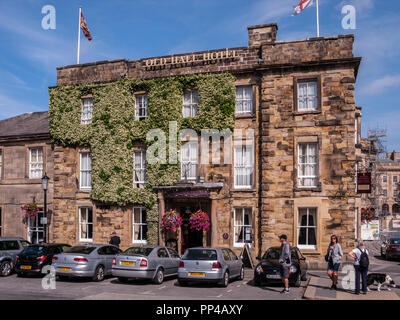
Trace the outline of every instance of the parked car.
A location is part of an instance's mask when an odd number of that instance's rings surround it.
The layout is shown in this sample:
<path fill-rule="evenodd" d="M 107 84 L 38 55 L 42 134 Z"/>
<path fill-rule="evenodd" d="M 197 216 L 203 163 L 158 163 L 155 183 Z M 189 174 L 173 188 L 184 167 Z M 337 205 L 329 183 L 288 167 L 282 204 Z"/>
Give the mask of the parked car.
<path fill-rule="evenodd" d="M 395 258 L 400 258 L 400 236 L 398 235 L 397 235 L 393 237 L 389 236 L 386 236 L 383 240 L 381 247 L 381 256 L 388 260 Z"/>
<path fill-rule="evenodd" d="M 113 258 L 122 251 L 117 247 L 112 245 L 98 244 L 81 244 L 70 248 L 63 253 L 54 256 L 52 265 L 56 268 L 56 275 L 60 278 L 83 277 L 90 277 L 95 281 L 102 281 L 106 275 L 111 275 Z"/>
<path fill-rule="evenodd" d="M 41 274 L 44 266 L 52 264 L 52 259 L 55 254 L 58 254 L 63 252 L 72 246 L 66 244 L 33 244 L 28 247 L 18 254 L 17 256 L 15 268 L 18 276 L 21 276 L 31 274 Z"/>
<path fill-rule="evenodd" d="M 13 272 L 16 261 L 16 257 L 19 253 L 30 245 L 30 243 L 22 238 L 16 237 L 0 237 L 0 276 L 8 276 Z"/>
<path fill-rule="evenodd" d="M 244 268 L 241 255 L 238 257 L 230 248 L 206 248 L 198 247 L 196 248 L 191 248 L 186 250 L 180 262 L 178 272 L 178 283 L 183 286 L 190 282 L 214 282 L 224 287 L 228 286 L 230 280 L 235 278 L 242 279 L 244 278 Z"/>
<path fill-rule="evenodd" d="M 151 279 L 157 284 L 161 284 L 164 280 L 165 277 L 176 276 L 178 272 L 180 257 L 174 249 L 161 246 L 152 247 L 151 245 L 147 247 L 132 247 L 116 256 L 113 260 L 112 271 L 112 275 L 118 277 L 119 282 L 125 282 L 131 278 Z"/>
<path fill-rule="evenodd" d="M 254 273 L 254 277 L 253 281 L 255 285 L 260 285 L 263 283 L 281 283 L 280 270 L 279 258 L 280 254 L 280 247 L 270 247 L 264 254 L 261 258 L 259 256 L 260 263 L 256 267 Z M 299 287 L 301 284 L 301 280 L 305 281 L 307 277 L 307 265 L 305 261 L 306 259 L 302 254 L 300 250 L 296 247 L 291 247 L 291 256 L 292 264 L 290 268 L 289 282 L 291 286 Z"/>

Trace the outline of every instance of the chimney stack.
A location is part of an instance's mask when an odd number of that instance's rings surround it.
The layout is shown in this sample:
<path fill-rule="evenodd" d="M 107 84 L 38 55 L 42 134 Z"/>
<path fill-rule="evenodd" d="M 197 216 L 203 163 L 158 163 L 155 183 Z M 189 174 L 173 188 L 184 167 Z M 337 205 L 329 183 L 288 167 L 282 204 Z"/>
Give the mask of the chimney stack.
<path fill-rule="evenodd" d="M 265 44 L 274 43 L 277 39 L 277 33 L 278 27 L 277 23 L 269 23 L 271 24 L 267 24 L 252 26 L 248 26 L 248 35 L 249 47 L 260 47 L 260 46 Z"/>

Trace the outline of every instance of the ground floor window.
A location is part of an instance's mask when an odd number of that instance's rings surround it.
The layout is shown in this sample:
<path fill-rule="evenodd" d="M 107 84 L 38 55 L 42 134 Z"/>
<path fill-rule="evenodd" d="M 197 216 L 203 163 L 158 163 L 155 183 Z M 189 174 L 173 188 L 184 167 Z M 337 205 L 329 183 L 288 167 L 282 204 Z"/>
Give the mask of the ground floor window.
<path fill-rule="evenodd" d="M 32 243 L 32 244 L 36 244 L 42 242 L 44 242 L 45 238 L 45 225 L 41 223 L 41 218 L 45 217 L 44 216 L 44 212 L 40 211 L 36 216 L 32 216 L 28 217 L 27 222 L 28 230 L 28 241 Z"/>
<path fill-rule="evenodd" d="M 234 213 L 234 246 L 244 246 L 246 243 L 251 244 L 252 242 L 252 208 L 235 208 Z"/>
<path fill-rule="evenodd" d="M 132 228 L 133 232 L 133 238 L 132 242 L 135 243 L 147 243 L 147 218 L 146 209 L 143 207 L 134 207 L 133 210 Z"/>
<path fill-rule="evenodd" d="M 93 211 L 91 207 L 80 207 L 79 210 L 79 241 L 83 241 L 92 242 L 93 240 Z"/>
<path fill-rule="evenodd" d="M 301 249 L 317 249 L 317 208 L 299 208 L 298 215 L 298 247 Z"/>

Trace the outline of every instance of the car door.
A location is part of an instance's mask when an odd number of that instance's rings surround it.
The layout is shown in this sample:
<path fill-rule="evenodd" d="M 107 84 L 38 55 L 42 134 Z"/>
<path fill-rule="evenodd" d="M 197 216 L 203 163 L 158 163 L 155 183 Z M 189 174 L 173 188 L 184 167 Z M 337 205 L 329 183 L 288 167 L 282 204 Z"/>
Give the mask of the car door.
<path fill-rule="evenodd" d="M 171 270 L 170 257 L 168 252 L 166 248 L 164 247 L 157 249 L 157 259 L 156 268 L 160 267 L 159 266 L 163 267 L 165 275 L 169 275 L 171 274 Z"/>
<path fill-rule="evenodd" d="M 110 274 L 112 270 L 112 264 L 113 258 L 121 251 L 116 247 L 112 246 L 109 246 L 105 247 L 105 252 L 106 268 L 106 272 Z"/>
<path fill-rule="evenodd" d="M 239 276 L 241 270 L 242 264 L 237 255 L 230 249 L 228 249 L 229 253 L 231 257 L 232 264 L 232 268 L 234 275 L 235 276 Z"/>
<path fill-rule="evenodd" d="M 177 274 L 178 272 L 179 264 L 180 260 L 180 256 L 178 254 L 175 249 L 171 248 L 167 248 L 168 251 L 170 256 L 169 261 L 171 270 L 171 274 Z"/>
<path fill-rule="evenodd" d="M 16 263 L 16 256 L 22 251 L 20 248 L 19 242 L 16 240 L 8 240 L 4 242 L 5 250 L 6 250 L 6 254 L 10 256 L 14 264 Z"/>
<path fill-rule="evenodd" d="M 100 264 L 104 266 L 106 270 L 105 271 L 107 274 L 109 266 L 108 268 L 107 256 L 108 246 L 102 246 L 104 247 L 100 247 L 97 251 L 98 257 L 98 261 L 96 261 L 95 266 L 99 265 Z M 112 263 L 111 261 L 111 265 L 112 267 Z"/>
<path fill-rule="evenodd" d="M 229 270 L 230 274 L 230 277 L 233 277 L 234 275 L 234 269 L 231 256 L 230 255 L 228 250 L 226 249 L 221 249 L 222 255 L 224 262 L 227 266 Z"/>

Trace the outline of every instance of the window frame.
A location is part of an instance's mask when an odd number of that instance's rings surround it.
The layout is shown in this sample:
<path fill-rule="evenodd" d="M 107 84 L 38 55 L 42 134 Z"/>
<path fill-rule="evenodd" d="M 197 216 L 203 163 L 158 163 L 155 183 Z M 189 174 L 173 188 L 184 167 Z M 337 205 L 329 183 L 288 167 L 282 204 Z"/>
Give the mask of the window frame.
<path fill-rule="evenodd" d="M 236 207 L 234 208 L 233 217 L 233 246 L 238 248 L 242 248 L 243 247 L 247 244 L 251 247 L 253 243 L 254 239 L 253 218 L 253 211 L 251 207 Z M 237 238 L 236 229 L 238 227 L 242 229 L 244 233 L 243 237 L 245 237 L 246 228 L 250 227 L 251 232 L 250 233 L 250 238 L 251 236 L 250 242 L 245 242 L 247 241 L 243 238 L 243 242 L 237 242 L 236 240 Z M 236 219 L 237 211 L 242 211 L 239 213 L 241 216 L 241 224 L 236 224 Z M 251 224 L 245 224 L 244 221 L 244 216 L 246 212 L 249 216 L 249 223 Z"/>
<path fill-rule="evenodd" d="M 180 152 L 181 174 L 181 180 L 188 181 L 195 181 L 197 180 L 199 165 L 199 145 L 198 141 L 190 140 L 191 141 L 186 141 L 182 143 Z M 195 175 L 193 176 L 187 176 L 184 174 L 188 171 L 192 171 L 192 167 L 188 170 L 184 170 L 183 167 L 188 164 L 190 164 L 190 166 L 194 165 L 195 167 L 195 171 L 194 169 Z M 185 148 L 189 148 L 189 150 L 188 161 L 184 161 L 183 158 L 183 149 Z M 195 150 L 196 152 L 195 156 L 191 155 L 191 151 L 192 151 Z M 195 163 L 190 162 L 195 159 Z M 191 146 L 195 146 L 195 148 L 191 148 Z"/>
<path fill-rule="evenodd" d="M 135 121 L 139 121 L 146 120 L 148 117 L 148 94 L 146 93 L 138 93 L 134 95 L 135 97 Z M 140 110 L 144 110 L 145 115 L 139 116 Z M 145 100 L 141 102 L 140 101 L 141 99 Z M 144 105 L 140 105 L 143 104 L 144 102 Z"/>
<path fill-rule="evenodd" d="M 148 232 L 147 213 L 146 208 L 142 206 L 134 206 L 132 209 L 132 243 L 135 244 L 142 244 L 146 245 L 148 242 Z M 143 231 L 142 227 L 147 225 L 146 238 L 146 239 L 135 240 L 135 226 L 136 225 L 140 228 L 141 232 L 140 232 L 142 239 L 143 237 Z M 135 222 L 135 209 L 139 209 L 140 211 L 140 222 Z M 147 222 L 143 223 L 143 211 L 145 215 L 146 213 L 146 221 Z"/>
<path fill-rule="evenodd" d="M 182 102 L 182 117 L 185 118 L 192 118 L 198 115 L 198 90 L 188 90 L 183 93 Z M 185 95 L 190 95 L 190 101 L 189 103 L 185 103 Z M 189 116 L 185 116 L 185 111 L 184 113 L 185 108 L 189 108 Z M 196 99 L 194 99 L 194 95 L 195 97 Z"/>
<path fill-rule="evenodd" d="M 250 189 L 254 188 L 254 161 L 255 163 L 254 154 L 254 145 L 249 145 L 244 144 L 240 145 L 234 146 L 234 152 L 233 157 L 234 155 L 233 166 L 233 175 L 234 189 Z M 236 184 L 238 183 L 236 176 L 236 170 L 238 169 L 249 170 L 250 172 L 250 184 L 246 185 L 240 185 Z M 237 155 L 237 151 L 240 147 L 241 149 L 241 156 L 243 164 L 241 167 L 238 167 L 236 162 L 238 158 Z M 250 148 L 249 152 L 251 159 L 251 164 L 247 165 L 245 163 L 245 156 L 247 152 L 247 148 Z M 242 152 L 245 147 L 246 151 Z"/>
<path fill-rule="evenodd" d="M 395 175 L 393 177 L 393 183 L 398 183 L 398 177 L 399 176 Z"/>
<path fill-rule="evenodd" d="M 79 153 L 80 158 L 79 167 L 79 187 L 80 191 L 82 191 L 87 192 L 92 190 L 92 161 L 91 152 L 89 151 L 80 151 Z M 86 169 L 84 170 L 82 169 L 82 165 L 83 161 L 82 160 L 82 156 L 83 154 L 87 154 L 89 155 L 88 159 L 90 159 L 90 169 Z M 82 184 L 83 180 L 82 177 L 83 173 L 88 173 L 90 178 L 90 186 L 83 186 Z"/>
<path fill-rule="evenodd" d="M 237 85 L 235 89 L 235 114 L 236 116 L 240 116 L 253 115 L 254 111 L 254 100 L 253 85 L 249 84 L 250 85 Z M 243 103 L 246 102 L 246 101 L 250 103 L 250 110 L 245 110 L 244 112 Z M 245 89 L 249 89 L 250 93 L 250 98 L 246 99 L 245 97 L 244 99 L 245 93 Z M 238 90 L 242 90 L 240 99 L 239 97 L 238 99 Z M 240 103 L 242 108 L 241 111 L 238 111 L 238 106 Z"/>
<path fill-rule="evenodd" d="M 29 179 L 40 179 L 43 177 L 43 173 L 45 169 L 44 165 L 45 163 L 44 154 L 45 154 L 43 146 L 37 146 L 35 147 L 30 147 L 29 150 Z M 32 166 L 33 162 L 32 161 L 32 151 L 35 150 L 41 150 L 42 154 L 41 170 L 41 174 L 37 177 L 38 176 L 32 176 L 32 170 L 37 170 L 38 172 L 38 169 L 33 169 Z M 38 160 L 39 153 L 37 152 L 36 156 Z M 40 162 L 38 161 L 36 161 L 36 165 L 40 164 Z"/>
<path fill-rule="evenodd" d="M 133 184 L 134 188 L 144 188 L 144 187 L 146 183 L 146 151 L 144 150 L 135 150 L 133 156 Z M 136 179 L 136 171 L 138 170 L 143 171 L 143 181 L 137 180 Z M 139 169 L 136 168 L 136 165 L 137 153 L 140 153 L 141 165 Z"/>
<path fill-rule="evenodd" d="M 93 115 L 93 107 L 94 103 L 93 98 L 92 96 L 88 96 L 86 97 L 82 97 L 81 100 L 81 123 L 82 125 L 86 125 L 92 123 Z M 91 104 L 87 105 L 84 103 L 87 101 L 91 101 Z"/>
<path fill-rule="evenodd" d="M 296 184 L 298 189 L 315 189 L 319 187 L 319 176 L 320 178 L 319 169 L 319 163 L 320 159 L 319 152 L 319 142 L 298 142 L 297 145 L 297 182 Z M 309 148 L 308 146 L 313 144 L 315 146 L 317 162 L 313 163 L 304 162 L 306 163 L 300 163 L 300 159 L 301 155 L 300 151 L 302 145 L 307 145 L 306 150 L 306 157 L 307 161 L 309 156 L 310 156 L 308 152 Z M 309 165 L 315 165 L 315 168 L 316 176 L 303 176 L 299 174 L 301 173 L 300 166 L 302 165 L 306 166 Z M 300 179 L 315 179 L 315 184 L 310 186 L 300 184 Z"/>
<path fill-rule="evenodd" d="M 82 206 L 78 208 L 79 220 L 79 225 L 78 229 L 79 237 L 79 242 L 89 242 L 93 243 L 94 239 L 94 212 L 93 207 L 87 206 Z M 86 218 L 87 222 L 85 223 L 87 227 L 87 232 L 85 233 L 89 234 L 89 230 L 88 226 L 91 225 L 92 225 L 92 238 L 83 238 L 81 237 L 82 233 L 82 228 L 81 228 L 84 223 L 82 221 L 82 214 L 81 216 L 82 211 L 80 210 L 85 209 Z M 89 211 L 87 210 L 91 209 L 92 211 L 92 218 L 90 223 L 89 221 Z"/>
<path fill-rule="evenodd" d="M 294 77 L 293 82 L 294 106 L 294 110 L 292 110 L 296 113 L 302 114 L 307 113 L 320 113 L 322 109 L 322 91 L 321 86 L 322 88 L 321 82 L 322 82 L 320 74 L 315 76 L 309 77 Z M 317 94 L 316 99 L 317 107 L 316 109 L 308 110 L 299 110 L 299 99 L 298 101 L 299 96 L 298 87 L 299 83 L 308 83 L 311 82 L 316 82 L 317 86 Z"/>
<path fill-rule="evenodd" d="M 312 207 L 298 207 L 297 210 L 297 247 L 302 250 L 318 250 L 318 207 L 314 207 L 310 206 Z M 309 245 L 308 242 L 308 237 L 309 235 L 307 230 L 314 227 L 315 231 L 315 240 L 316 244 L 314 245 Z M 300 211 L 306 209 L 307 211 L 307 226 L 301 226 L 300 215 Z M 300 229 L 305 227 L 306 231 L 306 240 L 307 244 L 303 245 L 299 243 L 300 233 Z M 315 226 L 309 226 L 309 222 L 310 210 L 311 209 L 315 210 Z"/>

